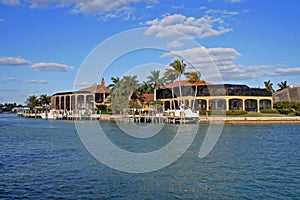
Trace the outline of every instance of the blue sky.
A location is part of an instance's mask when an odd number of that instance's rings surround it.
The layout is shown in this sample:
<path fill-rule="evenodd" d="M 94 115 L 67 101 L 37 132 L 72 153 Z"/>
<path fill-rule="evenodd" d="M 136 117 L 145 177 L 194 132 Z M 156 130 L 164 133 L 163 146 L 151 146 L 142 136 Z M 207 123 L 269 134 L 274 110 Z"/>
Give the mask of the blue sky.
<path fill-rule="evenodd" d="M 29 95 L 52 94 L 57 92 L 73 90 L 74 83 L 83 87 L 98 81 L 104 76 L 108 84 L 111 76 L 121 76 L 137 70 L 141 75 L 140 79 L 144 80 L 148 72 L 156 67 L 163 68 L 175 59 L 174 54 L 179 55 L 188 60 L 209 80 L 211 65 L 203 57 L 203 50 L 209 55 L 225 83 L 238 83 L 247 84 L 252 87 L 264 87 L 263 81 L 271 80 L 276 88 L 277 83 L 287 80 L 290 85 L 300 86 L 300 80 L 300 28 L 299 23 L 300 1 L 290 0 L 190 0 L 183 1 L 135 0 L 91 0 L 87 1 L 77 0 L 0 0 L 0 103 L 15 102 L 23 104 Z M 88 81 L 77 82 L 76 78 L 92 50 L 106 42 L 110 45 L 111 37 L 124 31 L 132 30 L 143 27 L 143 33 L 146 37 L 151 36 L 154 40 L 166 42 L 166 48 L 161 49 L 134 51 L 113 60 L 104 72 L 101 71 L 104 66 L 95 73 L 100 76 L 96 79 L 92 78 Z M 178 31 L 188 36 L 190 40 L 197 42 L 202 48 L 186 44 L 187 40 L 176 35 L 174 31 Z M 127 42 L 136 43 L 138 38 L 133 37 L 128 41 L 112 46 L 111 51 L 118 49 Z M 99 56 L 99 66 L 104 62 L 108 50 L 104 49 Z"/>

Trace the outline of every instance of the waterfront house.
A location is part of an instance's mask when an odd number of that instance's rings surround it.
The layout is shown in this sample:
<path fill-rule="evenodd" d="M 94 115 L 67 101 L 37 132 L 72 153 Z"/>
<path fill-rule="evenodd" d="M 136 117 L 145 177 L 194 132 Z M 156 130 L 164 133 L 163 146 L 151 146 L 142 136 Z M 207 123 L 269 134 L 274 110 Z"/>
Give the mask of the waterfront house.
<path fill-rule="evenodd" d="M 246 85 L 232 84 L 213 84 L 202 81 L 194 84 L 190 83 L 186 80 L 182 80 L 167 85 L 163 87 L 156 90 L 156 100 L 162 101 L 164 110 L 172 109 L 179 106 L 181 101 L 184 106 L 192 108 L 194 111 L 203 110 L 241 110 L 249 112 L 259 112 L 263 109 L 272 109 L 273 102 L 272 97 L 272 93 L 265 89 L 255 88 L 251 88 Z M 180 97 L 180 87 L 181 85 L 182 97 Z M 197 87 L 197 91 L 195 95 L 195 93 Z"/>
<path fill-rule="evenodd" d="M 51 96 L 51 109 L 62 110 L 66 111 L 85 110 L 92 110 L 96 109 L 97 105 L 104 105 L 108 106 L 112 103 L 110 101 L 110 96 L 111 90 L 107 87 L 105 85 L 105 81 L 103 77 L 101 83 L 102 84 L 95 84 L 89 87 L 81 89 L 81 90 L 70 92 L 65 92 L 57 93 Z"/>

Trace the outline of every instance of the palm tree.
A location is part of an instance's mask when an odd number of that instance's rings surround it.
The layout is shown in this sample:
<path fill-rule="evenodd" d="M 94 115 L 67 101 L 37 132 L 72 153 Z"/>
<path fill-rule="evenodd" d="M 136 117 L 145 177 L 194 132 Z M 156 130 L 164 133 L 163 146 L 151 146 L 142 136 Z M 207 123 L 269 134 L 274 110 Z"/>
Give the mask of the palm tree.
<path fill-rule="evenodd" d="M 122 79 L 116 78 L 113 81 L 113 83 L 116 79 L 115 84 L 113 87 L 113 92 L 111 93 L 112 109 L 114 113 L 122 113 L 123 109 L 128 107 L 130 98 L 137 89 L 139 86 L 137 79 L 137 76 L 123 76 L 123 78 Z"/>
<path fill-rule="evenodd" d="M 50 103 L 50 96 L 48 96 L 45 94 L 41 95 L 40 95 L 39 99 L 38 99 L 40 104 L 43 105 L 49 105 Z"/>
<path fill-rule="evenodd" d="M 158 70 L 153 70 L 152 72 L 151 70 L 151 75 L 150 75 L 147 77 L 148 81 L 148 82 L 153 84 L 154 88 L 155 89 L 160 88 L 158 87 L 162 86 L 163 82 L 163 80 L 164 79 L 160 78 L 160 71 Z"/>
<path fill-rule="evenodd" d="M 273 93 L 275 90 L 273 88 L 273 83 L 269 82 L 271 81 L 269 80 L 264 82 L 265 88 L 267 90 Z"/>
<path fill-rule="evenodd" d="M 37 96 L 33 95 L 31 96 L 30 96 L 27 98 L 25 103 L 26 103 L 29 108 L 30 106 L 30 109 L 32 109 L 36 106 L 38 105 L 38 100 Z"/>
<path fill-rule="evenodd" d="M 112 92 L 116 86 L 117 88 L 118 83 L 120 82 L 120 78 L 118 77 L 111 77 L 111 79 L 112 83 L 107 86 L 110 88 L 111 88 Z"/>
<path fill-rule="evenodd" d="M 176 60 L 172 63 L 170 65 L 178 74 L 179 83 L 180 99 L 180 104 L 181 106 L 183 102 L 182 101 L 182 96 L 181 85 L 180 81 L 182 74 L 184 74 L 186 66 L 186 65 L 183 61 L 183 60 L 181 61 L 178 59 Z"/>
<path fill-rule="evenodd" d="M 200 82 L 200 78 L 201 74 L 198 72 L 192 72 L 188 74 L 188 82 L 194 84 L 196 84 L 195 91 L 195 95 L 193 103 L 192 110 L 194 110 L 194 107 L 196 99 L 197 91 L 198 83 Z"/>
<path fill-rule="evenodd" d="M 137 79 L 137 76 L 135 75 L 133 76 L 124 76 L 122 80 L 121 79 L 122 85 L 121 83 L 124 93 L 128 96 L 129 100 L 130 98 L 133 94 L 139 87 L 140 85 Z"/>
<path fill-rule="evenodd" d="M 280 91 L 284 89 L 289 87 L 286 80 L 278 84 L 279 89 L 276 91 Z"/>
<path fill-rule="evenodd" d="M 154 89 L 153 84 L 152 84 L 149 82 L 144 81 L 138 89 L 137 92 L 140 94 L 152 94 L 154 93 Z"/>
<path fill-rule="evenodd" d="M 170 69 L 166 69 L 166 72 L 164 74 L 164 78 L 167 84 L 168 83 L 172 85 L 172 92 L 173 104 L 175 108 L 174 91 L 174 85 L 173 87 L 174 82 L 178 77 L 178 75 L 176 71 L 172 69 L 168 68 Z"/>

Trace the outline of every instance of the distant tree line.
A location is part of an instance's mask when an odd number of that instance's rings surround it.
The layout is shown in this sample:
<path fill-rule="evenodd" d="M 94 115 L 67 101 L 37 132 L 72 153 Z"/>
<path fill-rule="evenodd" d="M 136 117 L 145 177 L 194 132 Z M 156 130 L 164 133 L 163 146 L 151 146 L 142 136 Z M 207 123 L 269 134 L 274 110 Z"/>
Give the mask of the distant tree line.
<path fill-rule="evenodd" d="M 37 106 L 41 106 L 46 107 L 50 105 L 50 96 L 46 95 L 47 94 L 43 94 L 38 97 L 39 96 L 33 95 L 28 97 L 25 102 L 26 106 L 30 108 L 30 109 L 34 109 Z M 13 108 L 20 107 L 25 107 L 21 104 L 13 103 L 6 103 L 4 104 L 0 104 L 0 112 L 12 112 Z"/>
<path fill-rule="evenodd" d="M 4 104 L 0 104 L 0 112 L 12 112 L 12 109 L 16 107 L 22 107 L 22 105 L 21 104 L 17 105 L 16 103 L 6 103 Z"/>
<path fill-rule="evenodd" d="M 39 97 L 34 95 L 28 97 L 25 102 L 27 106 L 31 109 L 35 108 L 37 106 L 49 106 L 50 104 L 50 99 L 51 97 L 45 94 L 40 95 Z"/>

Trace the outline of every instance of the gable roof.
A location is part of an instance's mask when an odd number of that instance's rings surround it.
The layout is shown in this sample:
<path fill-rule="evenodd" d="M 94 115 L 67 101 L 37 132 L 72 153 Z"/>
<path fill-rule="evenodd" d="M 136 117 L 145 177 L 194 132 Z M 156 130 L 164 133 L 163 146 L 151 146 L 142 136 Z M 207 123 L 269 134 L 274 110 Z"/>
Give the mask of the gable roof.
<path fill-rule="evenodd" d="M 110 93 L 111 91 L 108 87 L 104 86 L 101 84 L 95 84 L 91 86 L 86 88 L 81 89 L 78 91 L 88 91 L 92 93 Z"/>

